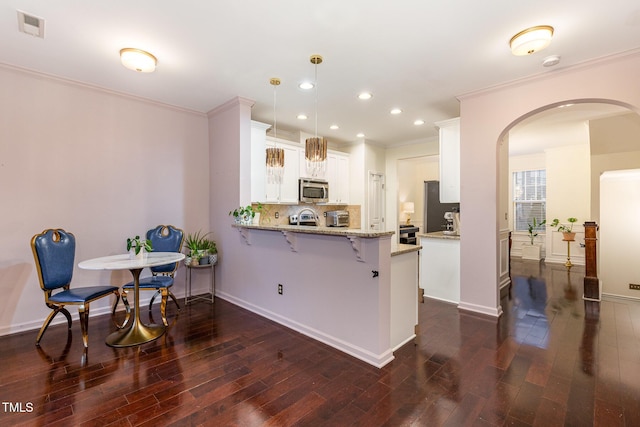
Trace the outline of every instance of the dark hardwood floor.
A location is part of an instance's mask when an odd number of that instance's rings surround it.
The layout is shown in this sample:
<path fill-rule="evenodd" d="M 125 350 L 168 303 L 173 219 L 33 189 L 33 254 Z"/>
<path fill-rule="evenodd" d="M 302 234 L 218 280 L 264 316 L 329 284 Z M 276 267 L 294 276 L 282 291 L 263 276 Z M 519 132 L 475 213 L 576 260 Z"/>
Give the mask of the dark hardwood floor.
<path fill-rule="evenodd" d="M 514 260 L 512 293 L 503 298 L 504 315 L 497 320 L 459 312 L 455 306 L 430 299 L 420 306 L 420 331 L 416 342 L 400 348 L 393 362 L 380 370 L 220 299 L 213 305 L 201 301 L 184 308 L 177 316 L 172 302 L 168 311 L 175 321 L 166 335 L 155 342 L 128 349 L 112 349 L 103 344 L 105 336 L 114 329 L 109 316 L 92 317 L 89 328 L 90 347 L 85 359 L 78 322 L 74 322 L 71 336 L 62 324 L 49 328 L 39 348 L 35 347 L 36 330 L 0 338 L 0 400 L 0 425 L 94 425 L 333 426 L 532 426 L 640 426 L 640 304 L 621 300 L 584 304 L 581 293 L 584 270 L 575 266 L 568 275 L 564 267 Z"/>

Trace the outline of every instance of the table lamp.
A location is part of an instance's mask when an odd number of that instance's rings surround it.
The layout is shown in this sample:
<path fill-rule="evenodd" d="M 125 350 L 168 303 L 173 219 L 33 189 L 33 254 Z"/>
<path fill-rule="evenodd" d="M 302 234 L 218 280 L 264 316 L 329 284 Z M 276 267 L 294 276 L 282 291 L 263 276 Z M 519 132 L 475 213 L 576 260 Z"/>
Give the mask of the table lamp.
<path fill-rule="evenodd" d="M 404 211 L 407 215 L 406 225 L 410 225 L 410 219 L 411 214 L 415 212 L 415 207 L 413 202 L 404 202 L 402 206 Z"/>

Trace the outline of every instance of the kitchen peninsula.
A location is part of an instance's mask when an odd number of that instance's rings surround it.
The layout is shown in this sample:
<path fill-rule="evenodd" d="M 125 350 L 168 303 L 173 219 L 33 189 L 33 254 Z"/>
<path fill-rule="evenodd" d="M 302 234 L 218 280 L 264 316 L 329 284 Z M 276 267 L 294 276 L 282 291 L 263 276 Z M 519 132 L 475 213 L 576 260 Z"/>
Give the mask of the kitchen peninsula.
<path fill-rule="evenodd" d="M 243 248 L 243 261 L 246 265 L 246 291 L 252 294 L 246 300 L 230 295 L 220 295 L 237 304 L 345 352 L 377 367 L 381 367 L 393 360 L 393 351 L 414 338 L 417 315 L 418 245 L 391 245 L 393 231 L 374 231 L 348 228 L 287 225 L 234 225 Z"/>
<path fill-rule="evenodd" d="M 442 231 L 428 233 L 418 234 L 420 244 L 423 248 L 421 255 L 420 267 L 421 271 L 420 280 L 420 286 L 424 291 L 425 296 L 456 304 L 460 303 L 460 234 L 448 234 Z"/>

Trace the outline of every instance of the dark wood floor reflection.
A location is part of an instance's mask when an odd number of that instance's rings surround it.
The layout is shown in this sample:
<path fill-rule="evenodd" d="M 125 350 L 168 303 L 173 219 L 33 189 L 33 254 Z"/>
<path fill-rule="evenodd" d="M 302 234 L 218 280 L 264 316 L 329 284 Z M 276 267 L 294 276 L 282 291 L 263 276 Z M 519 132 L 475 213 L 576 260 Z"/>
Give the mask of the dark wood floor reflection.
<path fill-rule="evenodd" d="M 0 376 L 0 425 L 102 425 L 329 426 L 500 426 L 505 425 L 640 426 L 640 304 L 610 300 L 587 307 L 581 297 L 583 270 L 574 266 L 569 276 L 563 266 L 544 268 L 544 264 L 514 261 L 512 293 L 502 299 L 504 314 L 499 321 L 458 312 L 455 306 L 430 300 L 420 305 L 420 333 L 418 339 L 397 351 L 395 361 L 380 370 L 219 299 L 214 305 L 198 302 L 177 313 L 169 306 L 175 322 L 162 339 L 133 349 L 113 349 L 104 345 L 104 337 L 114 328 L 108 315 L 90 319 L 90 351 L 84 356 L 78 323 L 74 322 L 71 341 L 62 325 L 49 328 L 39 351 L 34 344 L 36 331 L 0 338 Z"/>

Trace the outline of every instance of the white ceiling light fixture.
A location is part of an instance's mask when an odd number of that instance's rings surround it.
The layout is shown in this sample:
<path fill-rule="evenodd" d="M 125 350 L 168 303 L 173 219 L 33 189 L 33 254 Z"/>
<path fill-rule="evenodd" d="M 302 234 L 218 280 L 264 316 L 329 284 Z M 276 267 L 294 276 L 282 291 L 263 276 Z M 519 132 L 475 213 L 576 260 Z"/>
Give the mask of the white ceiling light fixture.
<path fill-rule="evenodd" d="M 330 127 L 331 130 L 338 130 L 339 128 L 340 127 L 336 124 L 332 124 Z"/>
<path fill-rule="evenodd" d="M 541 50 L 549 46 L 554 32 L 554 28 L 547 25 L 543 25 L 541 26 L 536 26 L 523 30 L 512 37 L 509 43 L 513 54 L 519 56 L 529 55 Z"/>
<path fill-rule="evenodd" d="M 266 147 L 266 158 L 267 180 L 270 183 L 277 184 L 281 184 L 284 173 L 284 148 L 277 148 L 277 142 L 274 142 L 274 147 Z M 271 77 L 270 82 L 274 89 L 274 104 L 273 102 L 274 120 L 273 128 L 274 130 L 274 138 L 277 138 L 277 127 L 276 104 L 276 87 L 281 84 L 280 79 Z"/>
<path fill-rule="evenodd" d="M 309 117 L 305 114 L 302 113 L 297 115 L 297 119 L 302 120 L 307 120 L 308 118 Z"/>
<path fill-rule="evenodd" d="M 369 100 L 374 96 L 369 92 L 363 92 L 359 94 L 358 97 L 361 100 Z"/>
<path fill-rule="evenodd" d="M 299 84 L 298 87 L 303 90 L 309 90 L 314 88 L 314 84 L 311 82 L 306 81 Z"/>
<path fill-rule="evenodd" d="M 422 125 L 425 123 L 424 120 L 420 119 L 416 119 L 418 120 L 415 120 L 413 124 L 417 126 Z"/>
<path fill-rule="evenodd" d="M 134 48 L 124 48 L 120 50 L 121 63 L 127 68 L 139 72 L 149 73 L 155 71 L 157 63 L 157 58 L 149 52 Z"/>
<path fill-rule="evenodd" d="M 361 132 L 357 134 L 356 137 L 360 138 L 364 138 L 365 136 L 365 134 Z"/>
<path fill-rule="evenodd" d="M 314 64 L 315 105 L 315 137 L 307 138 L 305 142 L 305 157 L 307 165 L 307 170 L 310 171 L 313 177 L 324 172 L 326 166 L 327 150 L 327 143 L 326 139 L 322 137 L 318 137 L 317 130 L 317 117 L 318 91 L 317 68 L 318 64 L 322 63 L 323 59 L 321 55 L 312 55 L 310 58 L 311 63 Z"/>
<path fill-rule="evenodd" d="M 399 108 L 394 108 L 390 110 L 390 114 L 395 115 L 401 114 L 402 112 L 403 111 Z"/>

